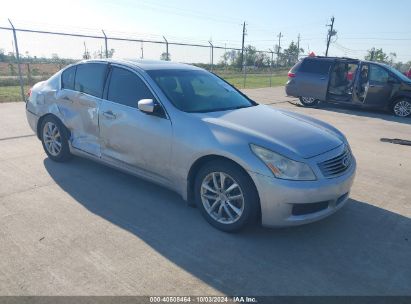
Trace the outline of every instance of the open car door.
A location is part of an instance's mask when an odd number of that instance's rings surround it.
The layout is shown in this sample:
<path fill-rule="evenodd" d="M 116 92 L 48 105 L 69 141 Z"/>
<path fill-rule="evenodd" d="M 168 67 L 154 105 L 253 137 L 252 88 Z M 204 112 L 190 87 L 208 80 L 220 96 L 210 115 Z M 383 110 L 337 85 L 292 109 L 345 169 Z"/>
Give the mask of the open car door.
<path fill-rule="evenodd" d="M 300 96 L 309 97 L 324 101 L 326 100 L 331 67 L 333 66 L 335 60 L 329 59 L 323 59 L 321 60 L 308 58 L 303 61 L 297 77 L 298 84 Z"/>

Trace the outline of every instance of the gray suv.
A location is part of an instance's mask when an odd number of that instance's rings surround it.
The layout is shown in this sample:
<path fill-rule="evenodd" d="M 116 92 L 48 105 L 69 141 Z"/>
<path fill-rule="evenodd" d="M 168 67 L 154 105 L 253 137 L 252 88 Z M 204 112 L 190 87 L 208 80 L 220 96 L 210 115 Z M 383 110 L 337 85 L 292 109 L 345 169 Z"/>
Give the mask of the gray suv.
<path fill-rule="evenodd" d="M 288 74 L 289 79 L 286 85 L 286 95 L 291 96 L 298 97 L 304 106 L 312 106 L 317 104 L 321 101 L 325 101 L 337 103 L 357 105 L 363 107 L 382 109 L 391 111 L 397 116 L 406 117 L 411 115 L 411 80 L 397 70 L 385 64 L 348 58 L 318 57 L 307 57 L 300 61 L 292 68 Z"/>

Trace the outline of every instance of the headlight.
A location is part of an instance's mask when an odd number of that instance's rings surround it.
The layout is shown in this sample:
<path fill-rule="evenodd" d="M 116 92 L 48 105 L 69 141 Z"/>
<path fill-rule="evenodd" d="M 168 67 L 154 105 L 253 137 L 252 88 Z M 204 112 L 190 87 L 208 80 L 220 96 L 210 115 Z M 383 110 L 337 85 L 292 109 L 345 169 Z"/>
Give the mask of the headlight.
<path fill-rule="evenodd" d="M 292 180 L 316 180 L 316 177 L 311 168 L 307 164 L 295 161 L 287 158 L 281 155 L 264 148 L 251 144 L 251 148 L 254 153 L 262 160 L 277 178 Z"/>

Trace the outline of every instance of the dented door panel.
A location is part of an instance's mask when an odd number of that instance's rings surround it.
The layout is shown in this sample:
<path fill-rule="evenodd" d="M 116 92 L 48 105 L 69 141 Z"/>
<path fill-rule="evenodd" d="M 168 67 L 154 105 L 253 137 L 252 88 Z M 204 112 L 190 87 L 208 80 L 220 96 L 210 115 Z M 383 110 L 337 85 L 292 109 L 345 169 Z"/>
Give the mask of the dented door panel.
<path fill-rule="evenodd" d="M 101 103 L 101 99 L 90 95 L 75 91 L 62 89 L 58 95 L 60 101 L 59 104 L 59 109 L 64 119 L 65 125 L 70 131 L 71 135 L 70 139 L 72 147 L 76 148 L 93 155 L 100 157 L 99 122 L 98 111 Z"/>

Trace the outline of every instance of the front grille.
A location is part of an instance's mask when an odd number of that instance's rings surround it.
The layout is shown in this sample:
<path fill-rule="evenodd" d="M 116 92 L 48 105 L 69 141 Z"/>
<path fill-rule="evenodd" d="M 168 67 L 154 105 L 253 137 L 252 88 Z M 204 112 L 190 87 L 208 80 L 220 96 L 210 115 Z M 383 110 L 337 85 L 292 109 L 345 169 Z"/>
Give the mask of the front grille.
<path fill-rule="evenodd" d="M 344 151 L 339 155 L 335 157 L 320 163 L 318 165 L 323 175 L 327 178 L 331 178 L 336 177 L 342 174 L 347 170 L 349 169 L 352 163 L 352 156 L 350 151 L 348 147 L 346 147 Z"/>

